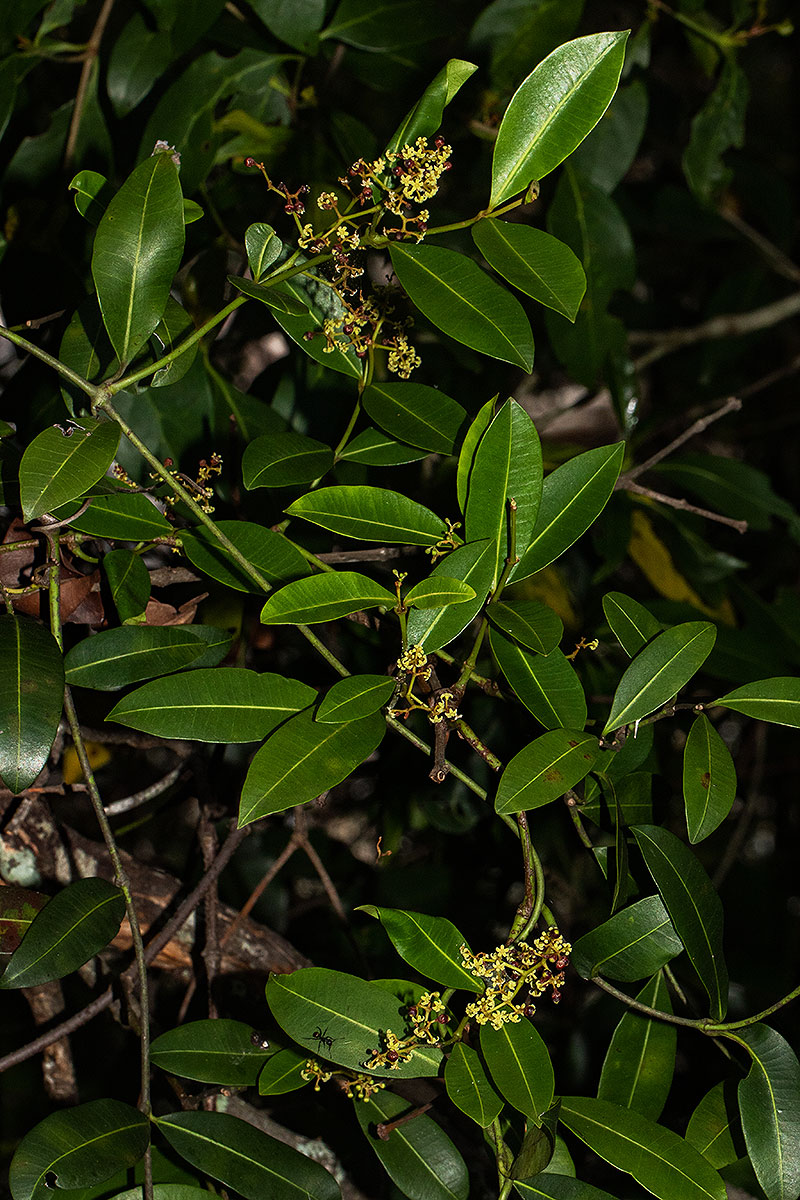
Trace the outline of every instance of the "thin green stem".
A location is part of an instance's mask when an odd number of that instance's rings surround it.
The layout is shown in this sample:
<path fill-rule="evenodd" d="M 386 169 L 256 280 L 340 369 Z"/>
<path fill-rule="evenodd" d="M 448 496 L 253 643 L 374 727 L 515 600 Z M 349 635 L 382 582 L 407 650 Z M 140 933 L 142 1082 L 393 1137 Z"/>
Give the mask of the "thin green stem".
<path fill-rule="evenodd" d="M 513 1185 L 511 1174 L 513 1166 L 513 1154 L 505 1143 L 499 1118 L 498 1116 L 485 1131 L 494 1148 L 498 1177 L 498 1200 L 506 1200 L 510 1196 Z"/>
<path fill-rule="evenodd" d="M 517 504 L 515 498 L 508 498 L 508 555 L 505 561 L 504 567 L 487 607 L 498 601 L 514 566 L 519 561 L 516 554 L 516 524 Z M 459 699 L 471 676 L 477 662 L 477 658 L 488 628 L 488 617 L 484 615 L 470 653 L 454 686 L 455 693 Z"/>
<path fill-rule="evenodd" d="M 591 982 L 626 1005 L 630 1008 L 647 1016 L 668 1023 L 693 1028 L 703 1033 L 718 1033 L 723 1031 L 724 1027 L 711 1027 L 708 1018 L 697 1019 L 680 1017 L 670 1013 L 664 1012 L 642 1003 L 613 986 L 600 976 L 594 976 Z"/>
<path fill-rule="evenodd" d="M 426 237 L 433 236 L 466 228 L 476 224 L 483 219 L 499 217 L 521 206 L 526 198 L 522 196 L 507 204 L 495 209 L 488 208 L 469 218 L 443 226 L 429 227 L 426 231 Z"/>
<path fill-rule="evenodd" d="M 5 327 L 0 326 L 0 336 L 4 337 L 20 348 L 29 353 L 52 368 L 66 380 L 76 386 L 93 399 L 98 393 L 98 388 L 61 362 L 20 335 Z"/>
<path fill-rule="evenodd" d="M 779 1010 L 800 996 L 800 985 L 785 996 L 757 1014 L 736 1022 L 730 1022 L 708 1025 L 704 1031 L 711 1033 L 723 1033 L 729 1031 L 748 1027 L 761 1021 Z"/>
<path fill-rule="evenodd" d="M 593 853 L 594 847 L 589 836 L 583 826 L 576 803 L 570 803 L 570 797 L 568 793 L 567 809 L 580 840 L 586 849 Z"/>
<path fill-rule="evenodd" d="M 334 462 L 338 462 L 341 454 L 348 442 L 355 426 L 361 411 L 362 395 L 362 389 L 359 387 L 359 392 L 347 426 L 334 451 Z"/>

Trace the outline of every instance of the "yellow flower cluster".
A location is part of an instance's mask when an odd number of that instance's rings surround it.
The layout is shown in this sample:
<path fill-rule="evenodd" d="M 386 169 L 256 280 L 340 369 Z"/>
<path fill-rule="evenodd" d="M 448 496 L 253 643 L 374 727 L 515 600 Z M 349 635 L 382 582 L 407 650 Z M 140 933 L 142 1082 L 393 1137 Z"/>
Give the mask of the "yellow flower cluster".
<path fill-rule="evenodd" d="M 333 1079 L 349 1099 L 366 1100 L 386 1086 L 385 1081 L 373 1078 L 358 1072 L 352 1072 L 347 1070 L 337 1071 L 325 1071 L 315 1059 L 308 1058 L 301 1072 L 301 1077 L 308 1082 L 314 1080 L 314 1091 L 319 1092 L 321 1084 Z"/>
<path fill-rule="evenodd" d="M 535 1008 L 531 1001 L 550 989 L 552 1002 L 558 1003 L 571 947 L 561 936 L 556 928 L 551 927 L 536 938 L 532 946 L 524 942 L 502 945 L 487 953 L 472 954 L 464 944 L 459 949 L 466 969 L 484 983 L 484 993 L 466 1007 L 465 1014 L 480 1024 L 489 1024 L 495 1029 L 533 1015 Z"/>
<path fill-rule="evenodd" d="M 366 1070 L 372 1071 L 380 1068 L 395 1070 L 411 1059 L 415 1047 L 426 1044 L 437 1046 L 441 1044 L 449 1019 L 439 992 L 424 992 L 416 1002 L 408 1005 L 406 1009 L 411 1030 L 402 1040 L 389 1029 L 382 1034 L 383 1048 L 370 1051 L 370 1057 L 362 1064 Z"/>
<path fill-rule="evenodd" d="M 396 665 L 398 672 L 412 674 L 424 680 L 430 679 L 431 669 L 428 665 L 428 660 L 423 648 L 417 645 L 411 645 L 398 659 Z"/>
<path fill-rule="evenodd" d="M 456 721 L 462 719 L 453 703 L 453 694 L 449 690 L 440 692 L 431 709 L 429 716 L 430 721 L 434 724 L 438 724 L 445 719 L 452 721 Z"/>
<path fill-rule="evenodd" d="M 361 1064 L 366 1070 L 371 1071 L 381 1068 L 396 1070 L 404 1063 L 411 1059 L 413 1051 L 413 1045 L 408 1045 L 409 1041 L 416 1043 L 416 1039 L 412 1038 L 400 1039 L 391 1030 L 387 1030 L 382 1034 L 383 1048 L 370 1051 L 370 1057 Z"/>

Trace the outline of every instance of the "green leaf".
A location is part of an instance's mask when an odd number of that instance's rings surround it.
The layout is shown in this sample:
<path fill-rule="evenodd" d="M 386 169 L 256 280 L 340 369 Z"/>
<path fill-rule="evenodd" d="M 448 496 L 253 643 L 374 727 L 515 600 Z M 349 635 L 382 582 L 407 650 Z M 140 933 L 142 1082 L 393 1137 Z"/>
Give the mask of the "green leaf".
<path fill-rule="evenodd" d="M 271 225 L 261 222 L 257 222 L 249 226 L 245 233 L 245 246 L 250 268 L 254 281 L 258 282 L 280 255 L 282 244 Z"/>
<path fill-rule="evenodd" d="M 208 1200 L 208 1189 L 181 1183 L 155 1183 L 153 1189 L 153 1200 Z M 140 1185 L 114 1195 L 110 1200 L 145 1200 L 144 1185 Z M 154 1159 L 158 1152 L 154 1150 Z"/>
<path fill-rule="evenodd" d="M 580 1180 L 565 1175 L 555 1174 L 546 1171 L 532 1178 L 515 1181 L 515 1188 L 524 1200 L 529 1197 L 535 1200 L 596 1200 L 615 1200 L 610 1194 Z"/>
<path fill-rule="evenodd" d="M 633 1010 L 624 1013 L 615 1030 L 604 1060 L 598 1091 L 598 1098 L 632 1109 L 654 1121 L 658 1120 L 666 1102 L 674 1074 L 677 1034 L 676 1025 L 649 1018 Z M 663 973 L 659 972 L 637 994 L 636 1001 L 671 1015 L 672 1008 Z"/>
<path fill-rule="evenodd" d="M 660 896 L 654 895 L 645 898 L 616 913 L 606 922 L 579 938 L 573 947 L 571 962 L 581 976 L 587 978 L 602 974 L 621 981 L 635 981 L 652 975 L 682 951 L 684 947 L 673 927 Z"/>
<path fill-rule="evenodd" d="M 509 552 L 509 499 L 516 500 L 516 553 L 530 541 L 537 515 L 542 489 L 542 469 L 541 446 L 534 424 L 518 403 L 509 399 L 503 405 L 482 437 L 471 468 L 465 514 L 465 529 L 468 542 L 489 537 L 496 545 L 495 583 L 501 571 L 503 563 Z"/>
<path fill-rule="evenodd" d="M 728 1086 L 720 1081 L 702 1099 L 691 1116 L 686 1133 L 686 1138 L 717 1170 L 739 1160 L 740 1152 L 735 1143 L 731 1127 L 732 1119 L 738 1128 L 737 1113 L 729 1111 L 728 1096 Z"/>
<path fill-rule="evenodd" d="M 270 434 L 257 438 L 246 447 L 242 461 L 243 482 L 248 490 L 263 487 L 280 487 L 308 483 L 327 473 L 333 464 L 333 453 L 329 446 L 316 440 L 297 433 L 287 432 Z"/>
<path fill-rule="evenodd" d="M 544 479 L 541 498 L 531 538 L 518 563 L 512 570 L 509 581 L 517 582 L 541 570 L 559 557 L 593 524 L 611 497 L 623 460 L 624 442 L 583 452 L 558 467 Z"/>
<path fill-rule="evenodd" d="M 618 89 L 609 107 L 594 130 L 575 152 L 570 165 L 591 183 L 610 195 L 623 179 L 634 162 L 646 128 L 648 109 L 648 89 L 640 78 Z"/>
<path fill-rule="evenodd" d="M 56 425 L 46 429 L 32 440 L 23 454 L 19 470 L 20 498 L 25 520 L 29 522 L 81 495 L 103 477 L 116 456 L 120 435 L 118 427 L 113 422 L 86 417 L 71 422 L 65 430 Z"/>
<path fill-rule="evenodd" d="M 376 1126 L 395 1120 L 414 1107 L 409 1101 L 382 1090 L 368 1100 L 357 1104 L 355 1112 L 368 1143 L 380 1161 L 383 1167 L 402 1195 L 412 1200 L 466 1200 L 469 1192 L 469 1177 L 467 1167 L 459 1152 L 441 1128 L 429 1117 L 423 1114 L 395 1128 L 385 1142 L 375 1134 Z"/>
<path fill-rule="evenodd" d="M 259 1095 L 274 1095 L 283 1094 L 303 1088 L 309 1082 L 301 1075 L 309 1056 L 300 1054 L 291 1049 L 284 1049 L 275 1054 L 265 1065 L 258 1078 Z"/>
<path fill-rule="evenodd" d="M 0 981 L 0 988 L 4 989 L 36 986 L 65 976 L 76 970 L 111 942 L 118 932 L 125 910 L 124 897 L 119 889 L 99 877 L 76 880 L 56 894 L 35 918 L 18 949 L 13 954 Z"/>
<path fill-rule="evenodd" d="M 20 1142 L 9 1168 L 9 1186 L 14 1200 L 43 1200 L 52 1194 L 54 1181 L 58 1189 L 83 1188 L 104 1182 L 121 1169 L 132 1166 L 143 1156 L 149 1140 L 149 1123 L 147 1117 L 131 1106 L 112 1099 L 100 1099 L 53 1113 L 37 1124 Z"/>
<path fill-rule="evenodd" d="M 599 754 L 599 744 L 596 736 L 564 728 L 551 730 L 531 742 L 510 761 L 502 774 L 495 801 L 495 808 L 498 813 L 510 813 L 535 809 L 556 800 L 586 776 L 593 766 Z"/>
<path fill-rule="evenodd" d="M 376 424 L 399 440 L 432 452 L 450 454 L 467 416 L 465 409 L 457 402 L 435 388 L 420 384 L 403 382 L 379 382 L 366 387 L 363 397 L 364 409 Z"/>
<path fill-rule="evenodd" d="M 749 1157 L 760 1185 L 769 1200 L 795 1200 L 800 1190 L 800 1064 L 792 1048 L 778 1032 L 761 1022 L 738 1030 L 734 1040 L 744 1044 L 752 1060 L 750 1071 L 739 1084 L 738 1093 L 742 1127 Z"/>
<path fill-rule="evenodd" d="M 749 94 L 747 78 L 733 56 L 723 56 L 723 66 L 717 86 L 692 121 L 690 140 L 683 154 L 683 170 L 690 188 L 701 202 L 711 204 L 730 180 L 733 172 L 723 164 L 722 156 L 729 147 L 741 147 L 744 141 L 746 116 Z"/>
<path fill-rule="evenodd" d="M 382 1044 L 382 1038 L 388 1029 L 402 1038 L 407 1022 L 404 1003 L 381 986 L 338 971 L 313 967 L 279 975 L 271 974 L 266 989 L 267 1002 L 278 1025 L 301 1047 L 308 1047 L 315 1057 L 327 1059 L 355 1071 L 365 1071 L 363 1065 Z M 419 1045 L 412 1051 L 410 1060 L 391 1070 L 380 1067 L 369 1073 L 392 1079 L 437 1076 L 442 1059 L 442 1052 L 433 1046 Z"/>
<path fill-rule="evenodd" d="M 698 671 L 712 650 L 716 637 L 716 627 L 709 622 L 691 621 L 673 627 L 658 635 L 640 651 L 625 671 L 614 695 L 612 710 L 603 732 L 603 736 L 623 725 L 633 723 L 652 713 L 675 695 Z"/>
<path fill-rule="evenodd" d="M 431 13 L 422 0 L 351 0 L 341 0 L 330 23 L 320 36 L 325 39 L 333 38 L 360 49 L 371 51 L 387 51 L 425 40 L 442 32 L 437 26 L 436 13 Z"/>
<path fill-rule="evenodd" d="M 247 1200 L 335 1200 L 340 1200 L 340 1190 L 334 1178 L 320 1164 L 286 1144 L 273 1138 L 245 1121 L 224 1113 L 195 1111 L 174 1113 L 155 1119 L 158 1129 L 180 1156 L 200 1171 L 225 1184 Z"/>
<path fill-rule="evenodd" d="M 259 1045 L 253 1043 L 253 1027 L 238 1021 L 227 1019 L 193 1021 L 165 1032 L 152 1042 L 151 1059 L 155 1065 L 171 1074 L 198 1081 L 222 1086 L 241 1087 L 253 1086 L 269 1054 Z"/>
<path fill-rule="evenodd" d="M 387 704 L 395 689 L 397 683 L 391 677 L 369 674 L 360 674 L 341 679 L 331 687 L 321 702 L 315 714 L 315 720 L 324 723 L 341 723 L 359 719 L 377 711 Z"/>
<path fill-rule="evenodd" d="M 412 587 L 403 597 L 403 603 L 419 609 L 437 609 L 474 600 L 476 596 L 475 589 L 463 581 L 442 574 L 422 581 Z"/>
<path fill-rule="evenodd" d="M 109 376 L 117 359 L 105 329 L 96 296 L 92 295 L 80 304 L 71 317 L 60 343 L 59 356 L 61 362 L 86 380 L 96 382 Z M 61 393 L 70 415 L 74 417 L 76 404 L 82 408 L 85 402 L 83 392 L 77 385 L 61 380 Z"/>
<path fill-rule="evenodd" d="M 796 728 L 800 727 L 800 677 L 777 677 L 745 684 L 715 701 L 712 705 L 721 705 L 757 719 Z"/>
<path fill-rule="evenodd" d="M 0 618 L 0 661 L 3 665 L 0 675 L 0 777 L 12 793 L 17 795 L 32 784 L 45 766 L 57 732 L 63 706 L 64 688 L 64 667 L 58 644 L 47 629 L 30 617 L 2 614 Z"/>
<path fill-rule="evenodd" d="M 426 914 L 376 906 L 368 904 L 355 908 L 379 920 L 384 927 L 397 953 L 421 975 L 447 987 L 479 992 L 482 985 L 465 968 L 458 949 L 467 943 L 460 931 L 447 919 Z"/>
<path fill-rule="evenodd" d="M 712 833 L 729 814 L 736 795 L 737 779 L 733 759 L 725 743 L 705 715 L 700 714 L 693 723 L 684 748 L 683 769 L 683 789 L 689 842 L 697 843 Z"/>
<path fill-rule="evenodd" d="M 695 855 L 676 836 L 659 826 L 641 825 L 634 827 L 633 832 L 648 868 L 658 888 L 673 925 L 709 997 L 712 1016 L 717 1020 L 724 1020 L 728 996 L 728 976 L 722 946 L 723 908 L 711 881 Z"/>
<path fill-rule="evenodd" d="M 316 692 L 304 683 L 278 675 L 237 668 L 214 668 L 187 672 L 148 683 L 125 696 L 107 716 L 107 720 L 162 737 L 220 743 L 254 742 L 262 739 L 285 719 L 314 702 Z"/>
<path fill-rule="evenodd" d="M 456 578 L 472 587 L 476 595 L 473 600 L 439 609 L 412 609 L 408 616 L 407 632 L 410 645 L 419 645 L 429 654 L 448 644 L 470 623 L 483 606 L 492 583 L 495 560 L 495 547 L 489 540 L 468 543 L 453 551 L 437 564 L 431 573 L 430 580 L 442 577 L 449 579 Z"/>
<path fill-rule="evenodd" d="M 113 194 L 113 190 L 105 176 L 92 170 L 82 170 L 75 175 L 68 186 L 69 190 L 75 192 L 74 200 L 77 211 L 88 221 L 94 225 L 98 224 Z"/>
<path fill-rule="evenodd" d="M 212 667 L 224 657 L 231 644 L 231 636 L 227 631 L 209 626 L 184 625 L 175 627 L 141 626 L 126 626 L 101 632 L 76 644 L 65 657 L 66 682 L 71 685 L 113 691 L 137 682 L 167 674 L 195 663 L 204 667 Z"/>
<path fill-rule="evenodd" d="M 448 1096 L 454 1105 L 480 1126 L 485 1129 L 499 1116 L 504 1103 L 488 1079 L 480 1058 L 476 1051 L 458 1041 L 454 1046 L 445 1066 L 444 1078 Z"/>
<path fill-rule="evenodd" d="M 70 522 L 70 527 L 76 531 L 116 541 L 145 541 L 174 534 L 174 530 L 160 510 L 143 494 L 120 493 L 112 495 L 94 497 L 86 511 Z"/>
<path fill-rule="evenodd" d="M 716 1171 L 691 1145 L 678 1135 L 633 1111 L 605 1101 L 582 1097 L 563 1097 L 560 1113 L 561 1122 L 603 1159 L 631 1176 L 661 1200 L 727 1200 L 725 1185 Z"/>
<path fill-rule="evenodd" d="M 109 551 L 103 558 L 103 569 L 108 581 L 112 599 L 122 622 L 139 618 L 144 614 L 151 592 L 150 576 L 145 564 L 139 555 L 124 549 Z"/>
<path fill-rule="evenodd" d="M 469 480 L 478 446 L 486 430 L 493 420 L 495 404 L 499 396 L 495 396 L 484 404 L 466 431 L 459 456 L 457 471 L 457 496 L 459 509 L 463 514 L 466 505 Z"/>
<path fill-rule="evenodd" d="M 299 549 L 282 534 L 252 522 L 222 519 L 216 522 L 217 526 L 249 562 L 273 585 L 308 575 L 311 569 Z M 206 527 L 198 526 L 188 532 L 181 532 L 182 549 L 193 565 L 218 582 L 241 591 L 261 593 L 261 588 Z"/>
<path fill-rule="evenodd" d="M 185 236 L 183 201 L 177 168 L 169 152 L 160 152 L 141 163 L 132 173 L 110 202 L 98 226 L 92 259 L 92 273 L 105 326 L 121 363 L 127 364 L 142 347 L 161 319 L 183 251 Z"/>
<path fill-rule="evenodd" d="M 298 294 L 296 289 L 289 286 L 292 281 L 271 285 L 267 279 L 264 283 L 257 283 L 244 277 L 228 274 L 227 281 L 248 298 L 256 300 L 270 308 L 276 316 L 280 315 L 304 323 L 307 328 L 313 328 L 314 322 L 302 295 Z M 336 351 L 339 359 L 343 358 L 341 351 Z M 333 362 L 327 365 L 334 366 Z"/>
<path fill-rule="evenodd" d="M 329 351 L 323 327 L 328 319 L 340 325 L 344 317 L 345 309 L 338 295 L 325 283 L 308 276 L 303 278 L 297 277 L 284 281 L 281 285 L 281 292 L 298 301 L 306 307 L 303 315 L 295 315 L 273 307 L 273 315 L 278 324 L 307 355 L 325 367 L 355 379 L 361 378 L 362 364 L 351 345 L 345 351 L 337 347 Z M 264 295 L 258 297 L 265 302 L 272 302 L 277 289 L 262 289 Z"/>
<path fill-rule="evenodd" d="M 385 720 L 379 712 L 354 721 L 327 725 L 315 722 L 310 712 L 302 712 L 288 721 L 271 735 L 252 760 L 242 791 L 239 812 L 239 827 L 271 813 L 281 812 L 314 799 L 346 778 L 377 748 L 385 732 Z"/>
<path fill-rule="evenodd" d="M 152 341 L 156 343 L 158 358 L 180 349 L 178 356 L 166 365 L 158 369 L 152 377 L 151 387 L 169 386 L 177 382 L 187 374 L 196 359 L 199 343 L 196 341 L 186 349 L 181 349 L 186 337 L 195 332 L 195 326 L 190 314 L 170 295 L 161 319 L 153 332 Z"/>
<path fill-rule="evenodd" d="M 494 628 L 490 633 L 491 650 L 508 682 L 518 698 L 546 729 L 553 730 L 561 727 L 582 729 L 587 720 L 587 705 L 581 682 L 571 663 L 561 651 L 556 649 L 546 656 L 530 652 Z"/>
<path fill-rule="evenodd" d="M 11 954 L 16 950 L 38 912 L 50 899 L 45 894 L 11 884 L 5 884 L 0 891 L 0 963 L 6 963 Z"/>
<path fill-rule="evenodd" d="M 544 1115 L 540 1126 L 530 1124 L 526 1129 L 521 1148 L 514 1161 L 511 1174 L 514 1180 L 526 1180 L 544 1171 L 548 1172 L 556 1151 L 559 1102 L 558 1099 Z"/>
<path fill-rule="evenodd" d="M 624 650 L 631 658 L 635 655 L 660 632 L 662 626 L 642 604 L 620 592 L 609 592 L 602 598 L 603 609 L 610 628 Z"/>
<path fill-rule="evenodd" d="M 252 7 L 263 22 L 279 39 L 305 53 L 312 54 L 316 52 L 318 41 L 317 35 L 323 23 L 325 14 L 325 0 L 254 0 Z"/>
<path fill-rule="evenodd" d="M 272 594 L 262 608 L 260 619 L 264 624 L 311 624 L 333 620 L 367 608 L 379 606 L 394 608 L 397 602 L 396 597 L 385 588 L 356 571 L 323 572 L 308 578 L 291 582 Z"/>
<path fill-rule="evenodd" d="M 529 373 L 532 368 L 534 355 L 533 338 L 527 316 L 518 301 L 507 291 L 491 279 L 474 261 L 455 251 L 427 244 L 412 246 L 395 242 L 390 247 L 392 265 L 401 285 L 417 308 L 439 329 L 457 341 L 491 357 L 514 364 Z"/>
<path fill-rule="evenodd" d="M 568 246 L 544 231 L 519 224 L 485 218 L 472 227 L 473 240 L 486 261 L 505 279 L 522 292 L 574 322 L 576 315 L 586 288 L 586 277 L 580 261 Z"/>
<path fill-rule="evenodd" d="M 445 109 L 463 85 L 477 69 L 476 65 L 460 59 L 450 59 L 427 88 L 420 99 L 405 116 L 387 146 L 387 151 L 400 151 L 404 146 L 414 143 L 419 136 L 428 137 L 439 129 Z"/>
<path fill-rule="evenodd" d="M 494 149 L 490 206 L 494 208 L 555 169 L 580 143 L 594 127 L 607 108 L 616 90 L 622 68 L 628 31 L 600 33 L 576 39 L 559 47 L 535 68 L 514 94 L 501 123 Z"/>
<path fill-rule="evenodd" d="M 511 1105 L 538 1125 L 553 1099 L 554 1083 L 553 1067 L 546 1047 L 539 1034 L 529 1021 L 523 1019 L 515 1023 L 507 1023 L 496 1029 L 486 1023 L 480 1027 L 480 1047 L 496 1088 Z"/>
<path fill-rule="evenodd" d="M 109 58 L 106 79 L 107 93 L 117 117 L 123 117 L 133 110 L 148 94 L 155 83 L 168 69 L 172 55 L 170 41 L 157 31 L 149 29 L 138 12 L 134 12 L 116 39 Z"/>
<path fill-rule="evenodd" d="M 376 429 L 370 427 L 357 435 L 340 454 L 340 458 L 346 460 L 367 465 L 386 466 L 401 465 L 418 461 L 426 457 L 426 453 L 419 449 L 394 440 Z"/>
<path fill-rule="evenodd" d="M 365 486 L 336 486 L 315 490 L 293 502 L 285 511 L 292 516 L 298 516 L 329 531 L 357 539 L 389 544 L 434 545 L 444 534 L 444 522 L 428 509 L 401 494 L 387 489 Z"/>
<path fill-rule="evenodd" d="M 563 635 L 563 623 L 554 611 L 547 605 L 535 600 L 507 601 L 494 602 L 487 606 L 486 614 L 491 623 L 523 646 L 533 650 L 540 655 L 547 656 L 557 647 Z"/>

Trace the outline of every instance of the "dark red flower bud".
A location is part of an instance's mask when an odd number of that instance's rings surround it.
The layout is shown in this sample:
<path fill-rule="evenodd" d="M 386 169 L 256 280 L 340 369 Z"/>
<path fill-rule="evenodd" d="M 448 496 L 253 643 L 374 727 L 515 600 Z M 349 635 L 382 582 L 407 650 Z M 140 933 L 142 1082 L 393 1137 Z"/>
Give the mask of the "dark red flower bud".
<path fill-rule="evenodd" d="M 395 1062 L 398 1060 L 399 1056 L 397 1052 L 393 1050 L 386 1051 L 386 1057 L 387 1061 L 391 1062 Z"/>
<path fill-rule="evenodd" d="M 448 1023 L 449 1019 L 448 1015 L 444 1014 L 439 1014 L 437 1017 L 437 1021 L 443 1024 Z"/>
<path fill-rule="evenodd" d="M 417 1017 L 418 1010 L 416 1005 L 410 1005 L 408 1009 L 408 1015 L 412 1018 Z M 344 328 L 346 331 L 346 325 Z"/>
<path fill-rule="evenodd" d="M 250 156 L 245 158 L 244 163 L 245 167 L 249 168 L 253 168 L 257 165 L 254 158 Z"/>

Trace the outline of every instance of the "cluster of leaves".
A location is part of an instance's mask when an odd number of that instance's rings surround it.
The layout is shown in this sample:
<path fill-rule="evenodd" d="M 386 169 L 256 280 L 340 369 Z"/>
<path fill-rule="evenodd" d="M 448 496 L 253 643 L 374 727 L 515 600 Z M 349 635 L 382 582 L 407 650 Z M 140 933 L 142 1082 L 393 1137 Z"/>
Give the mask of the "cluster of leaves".
<path fill-rule="evenodd" d="M 659 339 L 637 364 L 622 313 L 636 277 L 631 214 L 612 196 L 638 154 L 647 118 L 646 72 L 660 3 L 636 31 L 581 32 L 582 4 L 498 1 L 475 13 L 471 41 L 494 89 L 464 102 L 476 65 L 441 55 L 443 29 L 418 0 L 268 3 L 224 13 L 221 0 L 152 0 L 116 25 L 111 2 L 93 14 L 77 97 L 52 110 L 48 131 L 15 144 L 5 176 L 5 287 L 21 245 L 46 255 L 56 227 L 31 235 L 41 182 L 66 159 L 59 210 L 75 245 L 70 282 L 37 280 L 35 303 L 67 308 L 52 321 L 9 321 L 0 334 L 26 364 L 6 386 L 1 498 L 9 518 L 0 557 L 0 769 L 6 813 L 68 779 L 60 732 L 68 729 L 110 860 L 109 876 L 74 879 L 51 897 L 6 854 L 0 901 L 1 990 L 37 989 L 70 976 L 97 955 L 125 982 L 128 1019 L 140 1036 L 142 1070 L 114 1081 L 118 1094 L 52 1112 L 17 1138 L 8 1178 L 12 1200 L 36 1200 L 55 1187 L 79 1198 L 192 1200 L 221 1185 L 244 1197 L 339 1197 L 341 1164 L 367 1145 L 380 1169 L 372 1193 L 441 1200 L 493 1195 L 596 1200 L 638 1185 L 664 1200 L 725 1196 L 726 1179 L 774 1200 L 800 1195 L 800 1065 L 788 1039 L 764 1021 L 798 994 L 770 989 L 763 1013 L 730 1000 L 723 904 L 708 872 L 725 851 L 740 786 L 734 752 L 747 732 L 800 728 L 800 651 L 784 577 L 773 578 L 770 604 L 734 581 L 744 563 L 709 539 L 707 523 L 769 531 L 777 517 L 797 541 L 800 517 L 757 467 L 718 453 L 677 451 L 739 403 L 687 405 L 679 436 L 664 454 L 644 455 L 643 370 L 662 353 L 721 333 Z M 167 746 L 197 743 L 195 777 L 210 776 L 218 811 L 254 840 L 319 797 L 344 797 L 378 835 L 377 862 L 366 884 L 381 899 L 415 894 L 420 909 L 365 902 L 347 859 L 334 880 L 308 843 L 324 887 L 377 921 L 413 978 L 369 979 L 342 937 L 303 946 L 333 964 L 271 974 L 254 1026 L 211 1009 L 209 1018 L 170 1021 L 147 1001 L 154 942 L 145 943 L 120 842 L 142 830 L 115 827 L 96 781 L 85 728 L 99 723 Z M 685 43 L 718 79 L 694 119 L 683 157 L 688 203 L 711 225 L 733 177 L 723 155 L 741 142 L 747 89 L 739 55 L 771 27 L 761 5 L 739 4 L 727 28 L 694 4 L 669 15 Z M 35 81 L 50 60 L 75 55 L 84 4 L 30 0 L 0 16 L 0 129 L 35 107 Z M 536 332 L 542 380 L 600 394 L 612 433 L 588 448 L 540 438 L 538 397 L 529 394 Z M 601 988 L 619 1005 L 600 1071 L 553 1068 L 557 1050 L 575 1041 Z M 386 88 L 393 106 L 371 126 L 342 106 L 329 113 L 330 145 L 314 125 L 343 58 L 351 91 Z M 679 1035 L 721 1049 L 712 1078 L 689 1070 L 689 1124 L 669 1108 Z M 185 809 L 178 769 L 118 803 L 146 826 Z M 415 880 L 411 838 L 470 864 L 466 893 Z M 258 1125 L 264 1109 L 292 1126 L 291 1094 L 302 1089 L 315 1108 L 327 1165 L 291 1130 L 288 1144 Z M 418 89 L 408 58 L 423 44 L 430 79 L 397 128 L 394 92 Z M 133 163 L 113 162 L 108 124 L 139 131 Z M 649 468 L 712 511 L 636 484 Z M 136 961 L 122 973 L 111 947 L 126 916 Z M 171 604 L 151 590 L 189 580 L 209 590 Z M 751 331 L 798 310 L 773 295 Z M 247 1120 L 227 1109 L 231 1089 L 255 1089 Z M 271 366 L 244 379 L 242 361 L 255 341 Z M 796 267 L 760 234 L 755 244 L 787 276 Z M 522 881 L 510 894 L 481 881 L 512 870 Z M 358 951 L 381 963 L 386 950 L 362 932 Z M 9 312 L 34 303 L 24 285 L 6 301 Z M 256 871 L 274 878 L 262 839 Z M 565 999 L 587 981 L 584 1009 Z"/>

